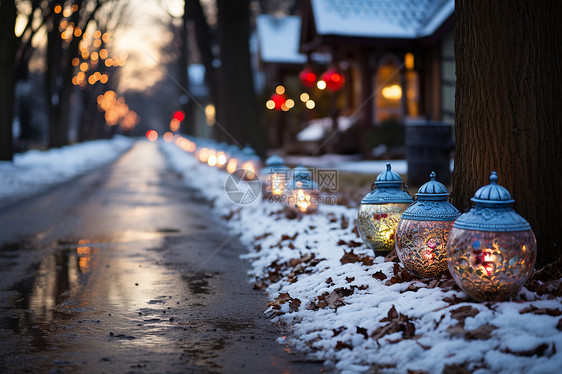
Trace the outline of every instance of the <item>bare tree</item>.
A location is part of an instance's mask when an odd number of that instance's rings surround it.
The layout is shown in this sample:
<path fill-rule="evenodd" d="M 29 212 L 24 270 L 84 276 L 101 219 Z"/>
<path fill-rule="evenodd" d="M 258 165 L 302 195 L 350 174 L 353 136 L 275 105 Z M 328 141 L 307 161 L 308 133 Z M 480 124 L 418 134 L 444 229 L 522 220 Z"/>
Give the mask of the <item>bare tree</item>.
<path fill-rule="evenodd" d="M 562 108 L 559 103 L 562 92 L 562 29 L 559 17 L 562 12 L 562 3 L 555 0 L 536 2 L 520 0 L 481 2 L 458 0 L 455 5 L 456 110 L 455 127 L 456 146 L 455 167 L 453 174 L 453 202 L 461 211 L 469 207 L 469 200 L 478 187 L 489 183 L 488 178 L 492 170 L 497 170 L 502 185 L 509 189 L 516 202 L 516 208 L 530 223 L 536 235 L 538 244 L 538 265 L 543 265 L 559 257 L 562 251 L 562 178 L 557 164 L 562 158 Z"/>

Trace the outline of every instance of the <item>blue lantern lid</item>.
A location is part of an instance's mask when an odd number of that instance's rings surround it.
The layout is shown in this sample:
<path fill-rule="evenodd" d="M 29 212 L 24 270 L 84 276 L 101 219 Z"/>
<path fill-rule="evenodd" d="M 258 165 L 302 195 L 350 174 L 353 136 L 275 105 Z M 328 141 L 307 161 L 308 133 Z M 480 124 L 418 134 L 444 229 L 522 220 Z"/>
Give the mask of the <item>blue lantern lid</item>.
<path fill-rule="evenodd" d="M 289 183 L 288 189 L 292 190 L 296 189 L 311 190 L 318 190 L 318 186 L 316 182 L 313 181 L 310 171 L 306 167 L 299 165 L 293 169 L 292 173 L 292 177 Z"/>
<path fill-rule="evenodd" d="M 398 203 L 406 203 L 408 204 L 413 203 L 413 199 L 406 190 L 403 189 L 404 184 L 400 176 L 391 170 L 391 163 L 386 163 L 386 171 L 378 175 L 374 183 L 375 187 L 362 199 L 361 204 L 375 204 Z"/>
<path fill-rule="evenodd" d="M 498 177 L 496 172 L 492 171 L 490 178 L 490 184 L 478 189 L 471 200 L 475 203 L 472 209 L 460 216 L 455 222 L 453 227 L 468 230 L 499 232 L 526 231 L 531 229 L 530 224 L 511 207 L 513 200 L 508 190 L 497 184 Z"/>
<path fill-rule="evenodd" d="M 279 156 L 274 155 L 266 159 L 265 163 L 266 167 L 262 170 L 262 174 L 267 175 L 269 175 L 275 173 L 284 173 L 288 174 L 290 170 L 290 168 L 285 165 L 284 164 L 284 159 Z"/>
<path fill-rule="evenodd" d="M 431 180 L 420 187 L 416 195 L 417 199 L 416 202 L 406 209 L 401 216 L 402 219 L 406 219 L 422 221 L 454 221 L 460 216 L 460 212 L 451 204 L 447 200 L 449 194 L 447 188 L 441 183 L 437 181 L 435 171 L 430 174 Z"/>

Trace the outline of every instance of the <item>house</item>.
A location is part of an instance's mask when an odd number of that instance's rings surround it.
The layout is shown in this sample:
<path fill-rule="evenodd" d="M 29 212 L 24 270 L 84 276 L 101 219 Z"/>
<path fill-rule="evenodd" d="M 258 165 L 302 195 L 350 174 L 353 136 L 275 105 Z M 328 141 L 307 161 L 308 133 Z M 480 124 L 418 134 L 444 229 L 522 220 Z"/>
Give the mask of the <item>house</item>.
<path fill-rule="evenodd" d="M 401 123 L 418 120 L 443 121 L 452 122 L 454 118 L 454 86 L 455 82 L 453 40 L 453 24 L 454 0 L 304 0 L 298 50 L 304 54 L 323 52 L 331 54 L 332 64 L 342 71 L 346 79 L 342 92 L 345 97 L 339 115 L 357 117 L 360 134 L 388 120 L 395 120 Z"/>

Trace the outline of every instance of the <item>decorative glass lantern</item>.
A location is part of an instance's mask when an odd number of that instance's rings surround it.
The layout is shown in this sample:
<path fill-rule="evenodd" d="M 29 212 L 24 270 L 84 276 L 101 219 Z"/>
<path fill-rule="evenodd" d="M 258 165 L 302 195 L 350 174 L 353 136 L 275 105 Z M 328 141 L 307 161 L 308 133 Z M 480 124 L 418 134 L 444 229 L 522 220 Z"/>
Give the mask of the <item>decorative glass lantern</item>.
<path fill-rule="evenodd" d="M 475 204 L 471 210 L 463 214 L 456 220 L 450 233 L 447 248 L 447 256 L 448 268 L 459 287 L 470 296 L 478 300 L 493 300 L 498 301 L 506 299 L 517 292 L 525 283 L 532 273 L 536 255 L 536 240 L 529 223 L 510 207 L 514 201 L 507 189 L 497 184 L 498 177 L 495 171 L 490 175 L 490 184 L 477 190 L 472 200 Z"/>
<path fill-rule="evenodd" d="M 227 148 L 226 152 L 228 160 L 226 166 L 226 171 L 231 174 L 235 172 L 238 168 L 238 158 L 240 153 L 240 149 L 235 145 L 231 145 Z"/>
<path fill-rule="evenodd" d="M 289 180 L 290 172 L 290 168 L 284 165 L 284 159 L 275 155 L 268 158 L 265 162 L 265 167 L 262 171 L 263 185 L 263 193 L 264 197 L 273 196 L 281 196 L 285 191 Z"/>
<path fill-rule="evenodd" d="M 313 181 L 310 171 L 305 166 L 300 165 L 292 170 L 292 178 L 289 184 L 288 189 L 289 195 L 287 200 L 289 209 L 290 209 L 297 213 L 315 213 L 318 209 L 318 202 L 319 192 L 317 183 Z"/>
<path fill-rule="evenodd" d="M 358 214 L 357 223 L 357 230 L 364 243 L 373 249 L 376 255 L 387 255 L 394 247 L 394 242 L 395 232 L 400 219 L 401 213 L 414 201 L 406 190 L 403 182 L 400 176 L 391 170 L 391 164 L 386 164 L 386 171 L 377 176 L 371 191 L 362 199 Z"/>
<path fill-rule="evenodd" d="M 443 184 L 435 180 L 436 175 L 434 171 L 430 175 L 431 180 L 420 187 L 416 196 L 416 202 L 406 209 L 402 214 L 397 229 L 395 246 L 398 257 L 407 269 L 416 275 L 427 278 L 435 277 L 447 269 L 446 251 L 447 238 L 455 220 L 460 216 L 460 212 L 451 204 L 447 200 L 449 193 Z"/>
<path fill-rule="evenodd" d="M 326 88 L 330 91 L 335 92 L 340 90 L 343 86 L 345 82 L 345 77 L 334 67 L 330 67 L 322 76 L 322 80 L 326 82 Z"/>
<path fill-rule="evenodd" d="M 238 169 L 242 169 L 244 174 L 242 176 L 243 179 L 248 180 L 253 180 L 257 178 L 257 174 L 260 164 L 260 159 L 255 153 L 254 149 L 248 146 L 247 146 L 242 149 L 240 153 Z"/>

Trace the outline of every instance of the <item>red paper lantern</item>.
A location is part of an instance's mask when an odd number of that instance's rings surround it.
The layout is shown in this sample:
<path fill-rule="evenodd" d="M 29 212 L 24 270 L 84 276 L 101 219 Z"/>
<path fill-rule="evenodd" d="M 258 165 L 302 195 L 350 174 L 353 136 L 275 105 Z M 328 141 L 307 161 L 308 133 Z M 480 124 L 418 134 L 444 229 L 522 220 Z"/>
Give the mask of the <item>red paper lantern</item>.
<path fill-rule="evenodd" d="M 345 82 L 345 77 L 334 68 L 330 67 L 322 76 L 322 80 L 326 82 L 326 88 L 333 92 L 340 90 L 343 86 Z"/>
<path fill-rule="evenodd" d="M 183 112 L 184 111 L 178 110 L 173 113 L 173 119 L 175 119 L 181 122 L 185 119 L 185 113 Z"/>
<path fill-rule="evenodd" d="M 282 106 L 287 100 L 286 96 L 284 94 L 280 94 L 274 93 L 271 97 L 271 99 L 274 103 L 275 104 L 274 109 L 279 111 L 282 110 Z"/>
<path fill-rule="evenodd" d="M 309 67 L 307 67 L 301 71 L 299 75 L 299 78 L 301 82 L 304 87 L 310 88 L 314 86 L 317 79 L 317 76 L 313 69 Z"/>

